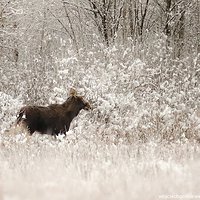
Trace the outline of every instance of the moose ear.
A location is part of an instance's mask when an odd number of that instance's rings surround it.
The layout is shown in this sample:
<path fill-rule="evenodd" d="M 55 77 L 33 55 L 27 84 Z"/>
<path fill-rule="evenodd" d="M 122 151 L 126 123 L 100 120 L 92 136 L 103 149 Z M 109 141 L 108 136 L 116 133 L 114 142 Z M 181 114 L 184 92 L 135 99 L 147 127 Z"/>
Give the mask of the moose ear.
<path fill-rule="evenodd" d="M 73 88 L 71 88 L 69 92 L 69 95 L 72 96 L 77 96 L 77 91 Z"/>

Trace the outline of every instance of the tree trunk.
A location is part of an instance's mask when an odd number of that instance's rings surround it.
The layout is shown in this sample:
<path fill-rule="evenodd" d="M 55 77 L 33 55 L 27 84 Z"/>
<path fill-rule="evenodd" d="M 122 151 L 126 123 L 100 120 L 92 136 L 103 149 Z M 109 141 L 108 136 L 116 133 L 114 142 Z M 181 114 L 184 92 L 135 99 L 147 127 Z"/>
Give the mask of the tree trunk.
<path fill-rule="evenodd" d="M 102 0 L 103 4 L 103 14 L 102 19 L 103 33 L 104 39 L 108 47 L 109 45 L 108 31 L 107 16 L 106 1 L 104 0 Z"/>
<path fill-rule="evenodd" d="M 166 4 L 165 12 L 166 14 L 166 21 L 164 31 L 167 37 L 167 49 L 170 45 L 171 35 L 171 30 L 172 32 L 170 24 L 170 20 L 171 14 L 170 16 L 171 11 L 169 10 L 171 10 L 172 0 L 165 0 Z"/>
<path fill-rule="evenodd" d="M 132 0 L 130 0 L 129 3 L 129 17 L 128 15 L 129 19 L 129 22 L 130 34 L 133 40 L 135 32 L 133 18 L 133 4 Z"/>
<path fill-rule="evenodd" d="M 178 36 L 177 45 L 176 43 L 177 47 L 177 55 L 175 55 L 179 58 L 180 58 L 184 47 L 184 40 L 185 24 L 185 11 L 186 10 L 182 11 L 179 22 L 177 23 L 179 24 L 178 33 L 177 38 Z"/>
<path fill-rule="evenodd" d="M 197 31 L 197 53 L 200 54 L 200 1 L 198 0 L 197 1 L 197 29 L 196 27 Z"/>

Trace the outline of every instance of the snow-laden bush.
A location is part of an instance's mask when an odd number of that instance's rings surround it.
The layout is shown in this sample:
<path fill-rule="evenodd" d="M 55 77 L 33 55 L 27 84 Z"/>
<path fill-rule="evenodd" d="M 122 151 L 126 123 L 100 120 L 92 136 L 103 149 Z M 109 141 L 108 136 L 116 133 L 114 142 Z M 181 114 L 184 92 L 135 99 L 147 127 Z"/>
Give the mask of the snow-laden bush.
<path fill-rule="evenodd" d="M 78 118 L 77 127 L 82 126 L 80 134 L 100 136 L 101 140 L 110 140 L 117 142 L 123 140 L 130 141 L 137 139 L 148 140 L 152 135 L 159 139 L 167 139 L 167 140 L 196 138 L 199 130 L 199 119 L 196 114 L 198 110 L 198 103 L 199 83 L 197 70 L 199 65 L 196 61 L 199 57 L 187 58 L 180 60 L 171 60 L 171 58 L 167 53 L 162 51 L 162 39 L 148 48 L 144 49 L 140 54 L 136 53 L 130 47 L 116 46 L 107 49 L 94 47 L 92 50 L 83 52 L 77 57 L 73 54 L 67 58 L 59 61 L 59 69 L 57 79 L 57 84 L 61 82 L 60 89 L 56 95 L 62 97 L 66 92 L 66 85 L 78 88 L 79 92 L 89 98 L 92 103 L 93 109 L 90 114 L 83 114 L 84 117 Z"/>
<path fill-rule="evenodd" d="M 82 112 L 73 122 L 71 128 L 74 134 L 82 137 L 99 139 L 104 141 L 117 143 L 120 142 L 131 142 L 135 140 L 140 140 L 145 141 L 152 137 L 161 140 L 165 139 L 170 141 L 177 140 L 198 139 L 199 126 L 200 78 L 199 70 L 200 64 L 199 59 L 199 55 L 193 55 L 177 60 L 171 58 L 170 51 L 165 49 L 165 38 L 157 36 L 148 44 L 136 47 L 129 45 L 117 45 L 107 48 L 101 44 L 92 46 L 92 49 L 81 49 L 78 54 L 74 53 L 70 48 L 63 54 L 55 56 L 54 62 L 45 70 L 41 72 L 40 65 L 35 65 L 34 72 L 36 78 L 32 84 L 33 87 L 23 89 L 29 92 L 24 92 L 24 102 L 30 101 L 37 104 L 61 103 L 67 98 L 70 87 L 75 87 L 80 95 L 84 95 L 86 99 L 90 101 L 93 108 L 91 112 Z M 30 75 L 31 67 L 23 71 Z M 29 84 L 33 80 L 29 78 L 23 80 Z"/>
<path fill-rule="evenodd" d="M 0 92 L 0 132 L 4 132 L 6 129 L 10 128 L 10 126 L 16 119 L 17 109 L 22 105 L 22 101 L 18 98 L 13 98 L 13 97 L 9 95 L 4 93 L 5 92 Z"/>

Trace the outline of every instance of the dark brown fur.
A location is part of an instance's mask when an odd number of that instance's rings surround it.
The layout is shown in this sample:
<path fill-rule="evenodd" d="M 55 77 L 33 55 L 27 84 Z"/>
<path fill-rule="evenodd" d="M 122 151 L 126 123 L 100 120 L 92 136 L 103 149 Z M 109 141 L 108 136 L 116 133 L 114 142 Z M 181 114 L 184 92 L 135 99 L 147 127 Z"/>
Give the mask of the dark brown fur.
<path fill-rule="evenodd" d="M 20 109 L 17 119 L 16 123 L 19 124 L 23 124 L 23 126 L 27 127 L 31 135 L 36 131 L 42 133 L 40 134 L 44 134 L 59 135 L 57 134 L 62 133 L 64 134 L 69 130 L 70 124 L 74 117 L 76 117 L 79 113 L 81 109 L 86 109 L 86 110 L 90 109 L 90 106 L 88 102 L 87 102 L 81 97 L 73 94 L 62 104 L 52 104 L 48 106 L 45 107 L 41 106 L 26 106 Z"/>

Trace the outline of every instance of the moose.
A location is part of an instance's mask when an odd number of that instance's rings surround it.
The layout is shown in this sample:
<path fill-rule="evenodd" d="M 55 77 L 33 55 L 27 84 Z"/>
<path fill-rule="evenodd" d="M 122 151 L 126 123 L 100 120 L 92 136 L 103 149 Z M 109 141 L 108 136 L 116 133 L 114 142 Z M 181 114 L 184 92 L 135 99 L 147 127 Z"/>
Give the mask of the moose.
<path fill-rule="evenodd" d="M 35 131 L 36 131 L 42 134 L 48 134 L 56 136 L 56 135 L 61 134 L 66 134 L 66 133 L 69 129 L 71 121 L 77 116 L 82 109 L 87 110 L 91 109 L 89 102 L 85 101 L 83 97 L 81 96 L 77 96 L 77 92 L 73 89 L 70 89 L 70 94 L 68 98 L 64 103 L 60 104 L 49 104 L 51 105 L 45 107 L 43 106 L 26 106 L 21 108 L 17 116 L 16 124 L 19 125 L 25 126 L 28 130 L 31 136 Z"/>

